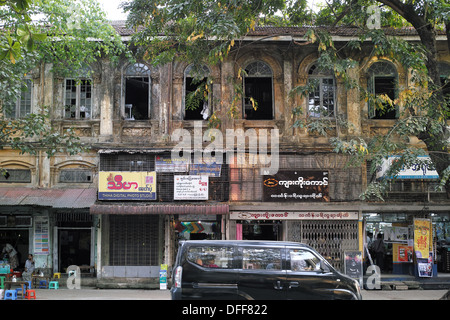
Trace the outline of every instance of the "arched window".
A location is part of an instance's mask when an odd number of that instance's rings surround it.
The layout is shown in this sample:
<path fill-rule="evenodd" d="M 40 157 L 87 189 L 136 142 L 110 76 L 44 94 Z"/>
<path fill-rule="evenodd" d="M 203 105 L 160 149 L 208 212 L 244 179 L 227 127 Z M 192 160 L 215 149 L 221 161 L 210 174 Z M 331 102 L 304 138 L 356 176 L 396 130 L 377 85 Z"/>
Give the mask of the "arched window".
<path fill-rule="evenodd" d="M 147 65 L 140 63 L 135 63 L 127 67 L 124 72 L 124 84 L 125 106 L 124 113 L 125 115 L 125 119 L 132 120 L 145 120 L 150 118 L 150 70 Z"/>
<path fill-rule="evenodd" d="M 244 106 L 243 115 L 246 120 L 270 120 L 274 118 L 273 113 L 273 72 L 269 65 L 261 61 L 256 61 L 247 65 L 245 69 L 246 73 L 244 77 Z"/>
<path fill-rule="evenodd" d="M 313 64 L 308 71 L 308 80 L 312 85 L 314 89 L 309 92 L 308 107 L 308 115 L 312 117 L 330 118 L 335 116 L 335 81 L 334 76 L 331 70 L 322 70 L 315 64 Z"/>
<path fill-rule="evenodd" d="M 396 69 L 392 63 L 385 61 L 381 61 L 373 63 L 368 72 L 368 89 L 369 93 L 376 97 L 379 95 L 387 95 L 392 100 L 396 99 L 397 93 L 398 75 Z M 398 107 L 391 107 L 388 103 L 383 103 L 381 108 L 375 101 L 375 99 L 369 99 L 368 109 L 369 107 L 369 117 L 373 119 L 396 119 L 398 116 Z"/>
<path fill-rule="evenodd" d="M 184 76 L 184 120 L 207 120 L 211 114 L 211 107 L 210 96 L 207 89 L 207 81 L 210 71 L 208 67 L 204 65 L 196 66 L 192 64 L 185 69 Z"/>

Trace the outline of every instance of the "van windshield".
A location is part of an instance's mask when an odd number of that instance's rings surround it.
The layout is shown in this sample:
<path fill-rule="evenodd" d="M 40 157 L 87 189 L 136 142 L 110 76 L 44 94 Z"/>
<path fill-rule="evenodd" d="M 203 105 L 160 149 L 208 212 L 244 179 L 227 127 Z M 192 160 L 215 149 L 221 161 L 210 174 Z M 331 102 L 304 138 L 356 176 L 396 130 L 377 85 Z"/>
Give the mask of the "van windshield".
<path fill-rule="evenodd" d="M 188 249 L 187 260 L 197 265 L 207 268 L 216 268 L 229 269 L 233 268 L 233 247 L 221 246 L 200 246 L 202 247 L 193 246 Z"/>

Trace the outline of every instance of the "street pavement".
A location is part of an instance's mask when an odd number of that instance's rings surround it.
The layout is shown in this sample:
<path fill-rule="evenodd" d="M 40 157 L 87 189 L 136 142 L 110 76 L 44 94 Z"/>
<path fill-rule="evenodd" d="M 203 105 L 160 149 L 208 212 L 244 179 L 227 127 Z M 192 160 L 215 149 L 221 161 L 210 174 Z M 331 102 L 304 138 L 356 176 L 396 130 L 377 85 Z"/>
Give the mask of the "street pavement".
<path fill-rule="evenodd" d="M 169 290 L 155 290 L 133 289 L 105 289 L 89 288 L 73 289 L 61 288 L 57 290 L 49 289 L 35 289 L 37 300 L 170 300 L 170 294 Z M 363 300 L 440 300 L 446 294 L 448 290 L 362 290 Z"/>

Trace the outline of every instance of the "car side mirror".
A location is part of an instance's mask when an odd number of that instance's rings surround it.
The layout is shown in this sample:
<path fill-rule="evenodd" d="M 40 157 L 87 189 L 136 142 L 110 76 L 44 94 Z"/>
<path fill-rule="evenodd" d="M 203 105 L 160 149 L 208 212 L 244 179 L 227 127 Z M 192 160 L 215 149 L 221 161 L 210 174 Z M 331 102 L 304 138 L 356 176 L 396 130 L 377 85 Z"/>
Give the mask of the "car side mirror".
<path fill-rule="evenodd" d="M 327 273 L 331 271 L 330 270 L 326 263 L 322 260 L 320 262 L 320 268 L 323 273 Z"/>

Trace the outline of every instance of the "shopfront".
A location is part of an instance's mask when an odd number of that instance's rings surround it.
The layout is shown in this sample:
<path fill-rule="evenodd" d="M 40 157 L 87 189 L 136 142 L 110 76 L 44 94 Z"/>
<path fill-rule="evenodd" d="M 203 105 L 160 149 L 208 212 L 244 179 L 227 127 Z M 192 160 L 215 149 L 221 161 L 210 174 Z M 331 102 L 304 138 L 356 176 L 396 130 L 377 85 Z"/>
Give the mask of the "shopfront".
<path fill-rule="evenodd" d="M 442 272 L 446 273 L 450 272 L 450 212 L 441 211 L 437 212 L 422 212 L 372 212 L 363 214 L 364 224 L 364 234 L 365 244 L 369 252 L 365 251 L 365 255 L 368 259 L 368 252 L 374 264 L 380 267 L 382 273 L 402 274 L 413 275 L 420 277 L 429 277 L 436 276 L 438 272 Z M 385 254 L 381 264 L 376 261 L 376 254 L 374 246 L 374 242 L 377 238 L 380 234 L 384 242 Z"/>
<path fill-rule="evenodd" d="M 361 251 L 359 238 L 360 230 L 359 215 L 357 211 L 232 211 L 230 214 L 230 224 L 235 225 L 235 239 L 241 239 L 246 240 L 250 239 L 265 240 L 293 241 L 307 244 L 314 248 L 330 262 L 335 267 L 339 270 L 343 270 L 344 266 L 344 256 L 346 251 Z"/>

